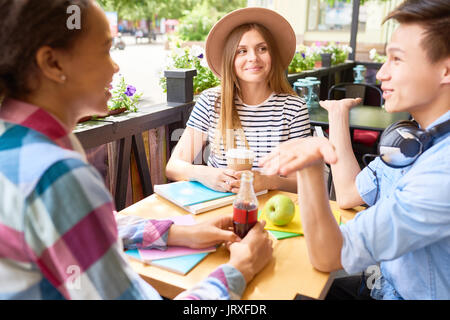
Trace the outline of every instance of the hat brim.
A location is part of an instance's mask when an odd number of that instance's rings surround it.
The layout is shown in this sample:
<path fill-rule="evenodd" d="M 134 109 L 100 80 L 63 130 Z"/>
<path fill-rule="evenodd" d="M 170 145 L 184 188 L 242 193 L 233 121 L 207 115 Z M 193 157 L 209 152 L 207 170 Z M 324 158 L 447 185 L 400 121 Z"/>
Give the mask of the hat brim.
<path fill-rule="evenodd" d="M 276 12 L 270 9 L 255 7 L 238 9 L 229 13 L 220 19 L 213 27 L 210 31 L 207 38 L 205 51 L 207 62 L 210 68 L 215 75 L 221 78 L 221 71 L 222 57 L 224 50 L 225 42 L 229 34 L 237 27 L 244 24 L 255 23 L 262 25 L 270 31 L 277 45 L 283 69 L 287 69 L 295 53 L 296 47 L 296 37 L 291 25 L 286 19 Z"/>

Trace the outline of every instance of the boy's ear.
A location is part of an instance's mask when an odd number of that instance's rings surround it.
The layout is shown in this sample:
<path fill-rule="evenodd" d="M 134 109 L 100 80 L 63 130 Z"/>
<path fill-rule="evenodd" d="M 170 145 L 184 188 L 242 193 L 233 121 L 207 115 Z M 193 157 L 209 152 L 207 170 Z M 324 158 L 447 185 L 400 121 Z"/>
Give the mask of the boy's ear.
<path fill-rule="evenodd" d="M 443 62 L 443 72 L 441 82 L 441 84 L 450 84 L 450 57 L 448 58 L 446 58 Z"/>

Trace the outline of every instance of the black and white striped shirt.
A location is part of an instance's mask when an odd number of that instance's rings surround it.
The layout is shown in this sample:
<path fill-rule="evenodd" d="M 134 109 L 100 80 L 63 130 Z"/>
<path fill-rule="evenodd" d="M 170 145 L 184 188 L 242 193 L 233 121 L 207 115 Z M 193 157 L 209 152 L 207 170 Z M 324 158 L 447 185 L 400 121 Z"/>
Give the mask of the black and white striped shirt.
<path fill-rule="evenodd" d="M 310 123 L 308 111 L 306 104 L 299 96 L 287 94 L 277 94 L 273 93 L 267 100 L 260 104 L 255 106 L 243 104 L 239 98 L 236 98 L 235 103 L 248 144 L 250 149 L 254 151 L 255 155 L 253 166 L 254 170 L 258 168 L 258 161 L 281 143 L 290 139 L 302 137 L 306 137 L 310 135 Z M 204 91 L 198 98 L 188 121 L 187 126 L 201 131 L 208 134 L 208 141 L 210 144 L 210 153 L 206 163 L 213 167 L 227 167 L 224 147 L 221 139 L 220 154 L 215 153 L 215 139 L 216 129 L 219 117 L 218 108 L 214 108 L 214 105 L 220 106 L 220 88 L 213 88 Z M 245 144 L 236 134 L 236 148 L 245 148 Z"/>

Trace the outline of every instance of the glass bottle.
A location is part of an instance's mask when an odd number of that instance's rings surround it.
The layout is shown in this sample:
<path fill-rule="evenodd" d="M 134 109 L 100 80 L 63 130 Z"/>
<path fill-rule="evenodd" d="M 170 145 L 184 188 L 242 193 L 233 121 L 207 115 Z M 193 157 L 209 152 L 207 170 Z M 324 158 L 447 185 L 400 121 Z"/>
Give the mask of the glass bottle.
<path fill-rule="evenodd" d="M 234 231 L 241 239 L 245 237 L 249 230 L 255 225 L 257 221 L 258 209 L 258 201 L 253 188 L 253 173 L 250 171 L 244 171 L 241 176 L 240 188 L 238 193 L 233 203 L 233 221 Z"/>

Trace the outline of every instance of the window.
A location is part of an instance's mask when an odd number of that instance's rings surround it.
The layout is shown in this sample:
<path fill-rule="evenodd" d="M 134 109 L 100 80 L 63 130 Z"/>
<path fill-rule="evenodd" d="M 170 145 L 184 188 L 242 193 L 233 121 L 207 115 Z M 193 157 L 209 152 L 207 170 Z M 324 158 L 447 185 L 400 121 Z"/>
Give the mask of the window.
<path fill-rule="evenodd" d="M 265 8 L 274 9 L 274 0 L 248 0 L 247 2 L 247 6 L 251 7 L 252 6 L 264 7 Z"/>
<path fill-rule="evenodd" d="M 349 31 L 351 27 L 352 12 L 353 6 L 352 2 L 334 1 L 334 4 L 330 5 L 327 0 L 310 0 L 308 10 L 308 31 Z M 358 30 L 365 31 L 367 17 L 365 5 L 361 5 L 359 11 L 359 23 Z"/>

